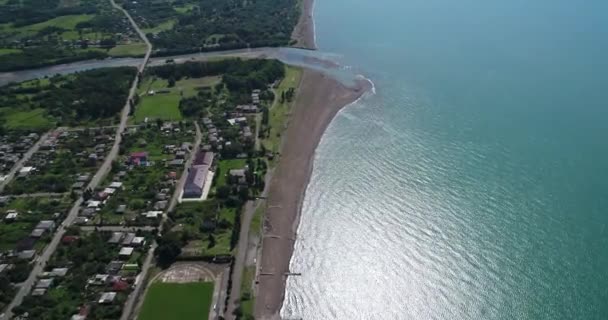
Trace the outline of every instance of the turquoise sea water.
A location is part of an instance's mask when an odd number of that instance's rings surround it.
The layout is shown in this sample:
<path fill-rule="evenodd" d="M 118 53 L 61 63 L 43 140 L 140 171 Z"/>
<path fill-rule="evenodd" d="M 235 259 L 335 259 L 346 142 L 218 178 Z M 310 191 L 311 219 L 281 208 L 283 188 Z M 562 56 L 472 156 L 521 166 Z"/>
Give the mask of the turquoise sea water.
<path fill-rule="evenodd" d="M 500 1 L 466 0 L 316 0 L 315 15 L 318 46 L 321 50 L 342 55 L 341 62 L 373 79 L 377 93 L 345 109 L 332 123 L 317 151 L 314 171 L 306 196 L 291 269 L 303 276 L 289 278 L 283 318 L 324 319 L 608 319 L 608 1 L 522 0 Z"/>

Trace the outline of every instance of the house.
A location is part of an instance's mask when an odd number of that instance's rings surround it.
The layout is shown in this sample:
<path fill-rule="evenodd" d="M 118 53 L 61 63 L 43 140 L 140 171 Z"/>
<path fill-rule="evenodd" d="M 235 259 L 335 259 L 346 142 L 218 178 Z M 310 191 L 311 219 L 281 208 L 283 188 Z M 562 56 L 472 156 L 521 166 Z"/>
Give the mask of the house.
<path fill-rule="evenodd" d="M 174 159 L 168 162 L 168 164 L 169 166 L 174 167 L 180 167 L 184 165 L 185 160 L 183 159 Z"/>
<path fill-rule="evenodd" d="M 110 274 L 116 274 L 121 270 L 123 266 L 123 262 L 119 261 L 111 261 L 106 267 L 106 272 L 108 272 Z"/>
<path fill-rule="evenodd" d="M 83 190 L 84 186 L 85 186 L 85 182 L 77 182 L 73 184 L 72 187 L 73 190 Z"/>
<path fill-rule="evenodd" d="M 113 302 L 116 296 L 116 292 L 103 292 L 101 295 L 99 300 L 98 301 L 99 304 L 109 304 Z"/>
<path fill-rule="evenodd" d="M 183 198 L 200 198 L 203 192 L 203 188 L 209 171 L 213 162 L 214 158 L 214 152 L 198 152 L 193 162 L 187 177 L 186 182 L 184 186 L 183 193 Z"/>
<path fill-rule="evenodd" d="M 246 170 L 244 169 L 233 169 L 229 171 L 230 182 L 242 185 L 246 185 L 247 184 L 246 175 Z"/>
<path fill-rule="evenodd" d="M 33 290 L 32 291 L 31 295 L 34 296 L 41 296 L 45 294 L 47 290 L 47 289 L 42 288 L 38 288 Z"/>
<path fill-rule="evenodd" d="M 40 289 L 48 289 L 52 286 L 54 279 L 50 278 L 51 279 L 40 279 L 36 284 L 35 288 Z"/>
<path fill-rule="evenodd" d="M 236 110 L 243 113 L 257 113 L 258 111 L 258 107 L 253 105 L 238 105 L 237 107 L 236 105 Z"/>
<path fill-rule="evenodd" d="M 87 182 L 89 179 L 90 175 L 88 174 L 82 174 L 84 175 L 79 175 L 77 178 L 77 182 Z"/>
<path fill-rule="evenodd" d="M 77 217 L 74 221 L 75 224 L 78 225 L 82 225 L 86 224 L 89 220 L 88 218 L 84 217 Z"/>
<path fill-rule="evenodd" d="M 186 152 L 184 151 L 179 151 L 175 153 L 176 160 L 177 159 L 184 159 L 186 155 Z"/>
<path fill-rule="evenodd" d="M 4 219 L 5 221 L 9 222 L 14 221 L 16 220 L 18 216 L 18 212 L 14 210 L 9 210 L 8 209 L 7 214 Z"/>
<path fill-rule="evenodd" d="M 130 247 L 122 247 L 120 251 L 119 252 L 119 257 L 125 259 L 127 259 L 133 254 L 134 248 Z"/>
<path fill-rule="evenodd" d="M 127 206 L 123 204 L 121 205 L 119 205 L 116 210 L 116 213 L 123 214 L 126 210 Z"/>
<path fill-rule="evenodd" d="M 145 244 L 145 238 L 143 237 L 136 237 L 131 241 L 131 245 L 139 247 Z"/>
<path fill-rule="evenodd" d="M 163 210 L 167 207 L 168 201 L 164 200 L 162 201 L 157 201 L 154 205 L 154 210 Z"/>
<path fill-rule="evenodd" d="M 79 240 L 79 237 L 77 236 L 67 235 L 62 238 L 62 243 L 67 245 Z"/>
<path fill-rule="evenodd" d="M 127 233 L 124 238 L 122 242 L 123 245 L 130 245 L 133 240 L 135 237 L 136 236 L 135 233 Z"/>
<path fill-rule="evenodd" d="M 93 208 L 86 208 L 82 210 L 80 214 L 81 216 L 86 218 L 87 217 L 93 217 L 96 213 L 96 208 L 92 207 Z M 87 221 L 83 222 L 86 223 L 86 222 Z"/>
<path fill-rule="evenodd" d="M 18 253 L 18 257 L 19 259 L 30 260 L 35 256 L 36 252 L 35 250 L 25 250 Z"/>
<path fill-rule="evenodd" d="M 123 237 L 124 237 L 124 233 L 122 232 L 113 232 L 109 240 L 108 239 L 108 243 L 113 244 L 117 244 L 122 241 Z"/>
<path fill-rule="evenodd" d="M 57 277 L 63 277 L 67 274 L 68 270 L 68 268 L 55 268 L 51 270 L 50 275 L 50 276 Z"/>
<path fill-rule="evenodd" d="M 54 221 L 50 220 L 43 220 L 39 222 L 35 228 L 36 229 L 42 229 L 46 231 L 52 231 L 55 229 L 56 225 Z"/>
<path fill-rule="evenodd" d="M 87 208 L 91 208 L 96 209 L 100 207 L 101 203 L 101 201 L 95 200 L 89 200 L 87 206 Z"/>
<path fill-rule="evenodd" d="M 35 167 L 29 166 L 25 167 L 24 167 L 19 170 L 18 177 L 23 178 L 27 176 L 33 172 L 35 171 Z"/>
<path fill-rule="evenodd" d="M 104 285 L 108 284 L 110 279 L 108 274 L 97 274 L 86 282 L 89 284 L 92 285 Z"/>
<path fill-rule="evenodd" d="M 150 219 L 157 219 L 161 214 L 162 216 L 162 211 L 149 211 L 141 214 L 147 218 Z"/>
<path fill-rule="evenodd" d="M 109 188 L 117 189 L 121 189 L 123 185 L 123 183 L 121 182 L 117 182 L 115 181 L 110 184 Z"/>
<path fill-rule="evenodd" d="M 148 164 L 148 152 L 142 152 L 144 151 L 140 152 L 134 152 L 130 154 L 129 159 L 129 163 L 133 165 L 142 166 L 144 166 Z"/>
<path fill-rule="evenodd" d="M 116 189 L 112 188 L 104 188 L 103 193 L 108 194 L 106 195 L 111 195 L 115 193 Z"/>
<path fill-rule="evenodd" d="M 34 238 L 38 238 L 42 237 L 42 236 L 46 231 L 43 229 L 35 229 L 30 233 L 30 237 Z"/>
<path fill-rule="evenodd" d="M 112 285 L 112 290 L 117 291 L 124 291 L 128 289 L 129 288 L 129 284 L 125 281 L 121 280 L 116 280 Z"/>

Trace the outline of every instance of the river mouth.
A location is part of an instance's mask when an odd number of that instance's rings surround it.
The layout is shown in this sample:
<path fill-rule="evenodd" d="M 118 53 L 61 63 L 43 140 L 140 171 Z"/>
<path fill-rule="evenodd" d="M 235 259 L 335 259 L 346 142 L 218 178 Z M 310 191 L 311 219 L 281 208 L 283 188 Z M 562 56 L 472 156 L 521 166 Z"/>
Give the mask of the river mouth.
<path fill-rule="evenodd" d="M 150 58 L 148 66 L 157 66 L 169 63 L 183 63 L 189 61 L 206 61 L 225 58 L 262 59 L 276 59 L 287 64 L 312 69 L 330 75 L 346 85 L 352 85 L 359 76 L 352 67 L 344 66 L 340 63 L 340 55 L 325 52 L 295 48 L 277 48 L 263 47 L 265 48 L 242 49 L 226 51 L 194 53 L 181 55 Z M 109 67 L 138 66 L 144 58 L 113 58 L 100 60 L 88 60 L 33 69 L 10 72 L 0 73 L 0 85 L 5 85 L 9 83 L 26 81 L 34 79 L 74 73 L 87 70 Z"/>

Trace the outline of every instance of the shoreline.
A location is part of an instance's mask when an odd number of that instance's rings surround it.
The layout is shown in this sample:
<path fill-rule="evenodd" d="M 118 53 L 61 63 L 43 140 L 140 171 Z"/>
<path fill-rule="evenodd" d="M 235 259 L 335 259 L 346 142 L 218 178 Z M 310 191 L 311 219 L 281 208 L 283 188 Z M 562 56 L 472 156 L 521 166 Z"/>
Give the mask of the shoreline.
<path fill-rule="evenodd" d="M 292 33 L 292 39 L 296 41 L 293 47 L 306 49 L 313 50 L 317 50 L 316 43 L 316 36 L 313 12 L 314 6 L 314 0 L 302 0 L 301 12 L 299 20 L 297 24 Z"/>
<path fill-rule="evenodd" d="M 257 295 L 255 302 L 255 319 L 280 319 L 280 311 L 285 297 L 286 273 L 289 269 L 301 213 L 302 204 L 312 171 L 316 149 L 326 129 L 337 113 L 345 107 L 357 101 L 364 93 L 373 90 L 371 82 L 360 78 L 353 87 L 347 87 L 331 77 L 309 69 L 304 69 L 300 85 L 282 145 L 281 157 L 270 184 L 266 211 L 264 219 L 264 237 L 262 243 L 262 255 L 258 277 Z"/>

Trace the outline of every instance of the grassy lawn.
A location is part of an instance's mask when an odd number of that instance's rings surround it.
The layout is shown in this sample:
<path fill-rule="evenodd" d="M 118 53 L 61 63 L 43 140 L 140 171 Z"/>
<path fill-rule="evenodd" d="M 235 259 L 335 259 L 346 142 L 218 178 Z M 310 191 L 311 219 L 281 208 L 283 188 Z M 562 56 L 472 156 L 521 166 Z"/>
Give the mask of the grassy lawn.
<path fill-rule="evenodd" d="M 286 73 L 285 77 L 274 91 L 275 93 L 275 100 L 269 111 L 269 117 L 270 133 L 268 137 L 261 142 L 267 149 L 275 152 L 279 152 L 281 145 L 281 137 L 288 119 L 291 106 L 291 102 L 280 103 L 281 92 L 285 92 L 290 88 L 297 88 L 301 79 L 302 71 L 300 68 L 286 66 Z"/>
<path fill-rule="evenodd" d="M 219 172 L 216 172 L 217 179 L 216 181 L 215 188 L 222 186 L 227 184 L 228 177 L 227 175 L 230 170 L 235 169 L 243 169 L 246 164 L 246 159 L 231 159 L 229 160 L 222 160 L 219 162 L 218 169 Z"/>
<path fill-rule="evenodd" d="M 262 228 L 263 218 L 265 210 L 265 202 L 264 202 L 257 208 L 252 219 L 250 227 L 250 232 L 254 235 L 258 236 L 262 233 Z"/>
<path fill-rule="evenodd" d="M 18 49 L 6 48 L 0 48 L 0 56 L 3 55 L 14 53 L 18 53 L 22 51 L 23 50 Z"/>
<path fill-rule="evenodd" d="M 241 285 L 241 301 L 240 306 L 243 313 L 243 317 L 245 320 L 249 316 L 253 317 L 253 315 L 255 300 L 253 292 L 253 283 L 255 275 L 255 266 L 247 266 L 244 271 L 242 280 Z"/>
<path fill-rule="evenodd" d="M 141 55 L 145 54 L 147 48 L 145 44 L 146 43 L 130 43 L 132 44 L 118 45 L 109 50 L 108 53 L 112 56 L 126 56 Z"/>
<path fill-rule="evenodd" d="M 169 319 L 192 320 L 207 320 L 211 306 L 213 293 L 213 283 L 209 282 L 203 283 L 186 283 L 182 284 L 174 283 L 153 283 L 148 290 L 138 320 L 162 320 Z"/>
<path fill-rule="evenodd" d="M 146 28 L 142 29 L 143 32 L 147 34 L 149 33 L 156 34 L 162 31 L 171 30 L 175 24 L 176 22 L 175 18 L 164 22 L 152 28 Z"/>
<path fill-rule="evenodd" d="M 135 123 L 144 121 L 146 117 L 150 120 L 159 118 L 163 120 L 171 120 L 175 121 L 182 120 L 183 117 L 179 109 L 179 101 L 184 97 L 196 96 L 199 88 L 212 86 L 222 81 L 218 75 L 212 77 L 194 78 L 184 79 L 177 81 L 174 86 L 169 88 L 167 80 L 156 78 L 149 78 L 145 79 L 140 88 L 139 92 L 141 96 L 140 102 L 135 112 L 134 121 Z M 146 95 L 151 91 L 157 92 L 155 95 Z M 159 90 L 168 91 L 164 93 L 158 93 Z"/>
<path fill-rule="evenodd" d="M 134 116 L 134 122 L 142 122 L 147 118 L 150 120 L 157 119 L 178 121 L 183 119 L 182 115 L 178 107 L 181 98 L 179 93 L 170 92 L 170 93 L 157 94 L 153 96 L 145 96 L 141 98 L 141 101 L 136 109 Z"/>
<path fill-rule="evenodd" d="M 36 109 L 25 111 L 21 111 L 14 108 L 2 108 L 0 111 L 0 117 L 6 121 L 6 127 L 10 129 L 47 129 L 53 127 L 54 123 L 50 119 L 46 118 L 46 114 L 44 109 Z"/>
<path fill-rule="evenodd" d="M 47 27 L 53 26 L 64 29 L 71 30 L 75 29 L 76 25 L 81 22 L 85 22 L 91 20 L 95 15 L 87 15 L 83 14 L 81 15 L 69 15 L 61 16 L 39 23 L 21 27 L 11 29 L 11 31 L 15 31 L 26 35 L 29 34 L 33 34 Z"/>

